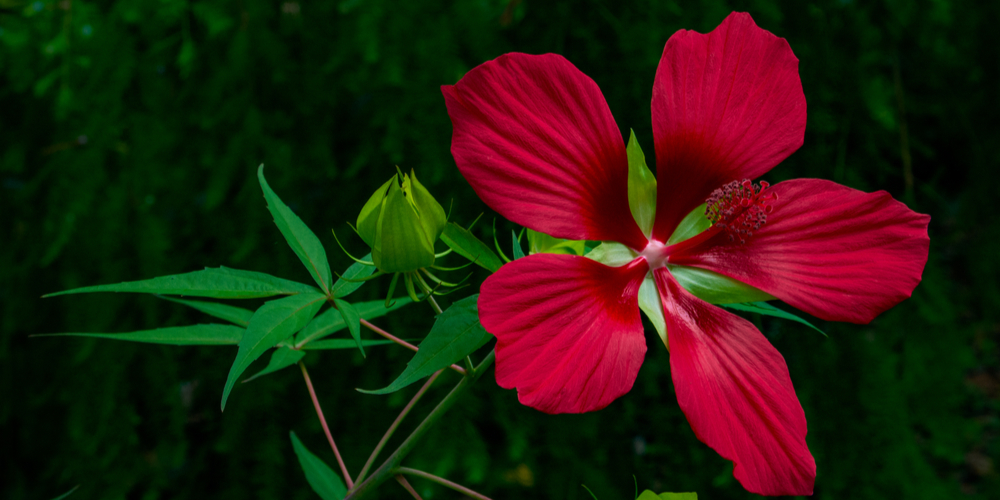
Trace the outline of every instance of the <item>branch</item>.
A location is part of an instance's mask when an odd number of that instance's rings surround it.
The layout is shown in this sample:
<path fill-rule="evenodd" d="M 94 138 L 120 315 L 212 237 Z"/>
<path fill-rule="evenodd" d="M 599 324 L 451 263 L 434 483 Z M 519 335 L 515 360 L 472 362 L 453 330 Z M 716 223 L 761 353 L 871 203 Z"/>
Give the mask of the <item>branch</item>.
<path fill-rule="evenodd" d="M 303 363 L 299 362 L 300 367 L 310 394 L 313 403 L 323 429 L 334 453 L 346 482 L 348 489 L 353 488 L 353 482 L 347 470 L 344 462 L 335 443 L 324 416 L 322 410 L 312 383 L 307 371 Z"/>
<path fill-rule="evenodd" d="M 419 350 L 417 347 L 393 335 L 362 318 L 359 322 L 374 332 L 394 342 L 415 352 Z M 451 364 L 450 368 L 463 376 L 466 374 L 466 370 L 454 364 Z"/>
<path fill-rule="evenodd" d="M 492 500 L 492 499 L 470 489 L 448 480 L 419 470 L 409 468 L 401 467 L 396 469 L 397 473 L 407 474 L 425 478 L 426 479 L 436 482 L 444 486 L 464 494 L 465 495 L 480 500 Z"/>

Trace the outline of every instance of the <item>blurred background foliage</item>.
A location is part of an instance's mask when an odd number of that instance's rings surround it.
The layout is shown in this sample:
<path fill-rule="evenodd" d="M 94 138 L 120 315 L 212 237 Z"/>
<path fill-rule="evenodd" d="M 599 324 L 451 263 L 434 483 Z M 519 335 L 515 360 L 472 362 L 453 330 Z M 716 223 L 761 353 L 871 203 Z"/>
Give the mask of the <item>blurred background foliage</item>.
<path fill-rule="evenodd" d="M 0 0 L 0 434 L 0 497 L 15 499 L 49 499 L 80 483 L 74 498 L 314 498 L 293 454 L 287 432 L 293 429 L 316 454 L 333 463 L 298 372 L 289 369 L 236 388 L 225 413 L 218 412 L 219 397 L 235 348 L 154 346 L 81 339 L 28 339 L 31 333 L 68 331 L 117 332 L 206 321 L 198 313 L 152 297 L 112 294 L 38 299 L 41 294 L 78 286 L 131 280 L 224 265 L 311 282 L 272 224 L 253 172 L 263 161 L 272 187 L 321 236 L 336 270 L 349 264 L 333 243 L 331 228 L 344 236 L 366 197 L 399 166 L 413 169 L 462 225 L 486 210 L 478 234 L 490 239 L 489 213 L 459 174 L 449 153 L 451 127 L 439 89 L 480 63 L 510 51 L 561 53 L 599 83 L 623 132 L 633 127 L 653 164 L 649 103 L 654 72 L 665 41 L 676 29 L 712 30 L 732 9 L 749 11 L 760 26 L 788 39 L 798 58 L 810 116 L 803 148 L 769 174 L 767 180 L 818 176 L 868 191 L 882 189 L 932 217 L 930 260 L 914 296 L 868 325 L 824 324 L 829 340 L 791 322 L 752 317 L 785 356 L 809 422 L 809 443 L 818 464 L 816 498 L 882 499 L 999 498 L 1000 314 L 1000 218 L 996 217 L 1000 134 L 1000 2 L 903 0 L 606 1 L 544 2 L 531 0 L 302 2 L 298 0 Z M 706 499 L 747 498 L 726 461 L 697 441 L 675 403 L 666 350 L 650 335 L 648 355 L 633 390 L 600 413 L 548 416 L 517 404 L 515 392 L 499 389 L 490 375 L 440 424 L 406 465 L 447 476 L 496 498 L 588 498 L 583 482 L 602 500 L 632 498 L 634 474 L 640 490 L 697 491 Z M 384 387 L 402 370 L 407 351 L 372 347 L 366 361 L 353 351 L 313 352 L 306 359 L 346 461 L 354 474 L 415 387 L 390 396 L 365 396 L 353 389 Z M 431 323 L 430 309 L 418 304 L 379 322 L 404 337 L 420 337 Z M 416 411 L 424 414 L 457 377 L 446 373 Z M 424 498 L 457 498 L 457 494 L 414 478 Z M 377 282 L 358 291 L 358 299 L 380 299 L 387 283 Z M 397 484 L 385 484 L 379 498 L 406 498 Z M 364 254 L 363 244 L 351 234 L 347 248 Z"/>

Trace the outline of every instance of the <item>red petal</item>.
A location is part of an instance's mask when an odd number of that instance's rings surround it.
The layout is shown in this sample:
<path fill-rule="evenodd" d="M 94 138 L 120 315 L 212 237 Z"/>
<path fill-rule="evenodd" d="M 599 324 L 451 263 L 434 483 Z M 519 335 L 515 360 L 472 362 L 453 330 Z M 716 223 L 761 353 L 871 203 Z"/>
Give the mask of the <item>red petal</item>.
<path fill-rule="evenodd" d="M 765 225 L 741 244 L 721 234 L 700 245 L 670 257 L 671 263 L 704 268 L 726 275 L 762 290 L 805 312 L 826 320 L 866 323 L 909 296 L 920 281 L 928 257 L 929 241 L 927 229 L 931 217 L 916 213 L 884 192 L 866 193 L 825 180 L 799 179 L 778 183 L 770 189 L 779 196 Z"/>
<path fill-rule="evenodd" d="M 459 169 L 480 197 L 493 209 L 515 223 L 561 238 L 617 241 L 638 249 L 644 248 L 646 239 L 632 217 L 627 200 L 627 158 L 623 138 L 597 84 L 561 56 L 511 53 L 480 65 L 468 73 L 454 86 L 443 86 L 442 90 L 453 125 L 452 152 Z"/>
<path fill-rule="evenodd" d="M 669 338 L 671 371 L 679 404 L 698 438 L 735 464 L 734 475 L 748 491 L 764 495 L 811 495 L 816 474 L 815 463 L 805 441 L 807 430 L 805 416 L 797 398 L 783 357 L 750 322 L 696 298 L 681 287 L 664 267 L 653 271 L 663 304 Z"/>
<path fill-rule="evenodd" d="M 658 183 L 657 215 L 653 233 L 657 240 L 666 241 L 682 218 L 705 200 L 713 190 L 732 180 L 753 179 L 767 172 L 802 145 L 806 121 L 806 103 L 798 73 L 798 61 L 786 41 L 758 27 L 748 13 L 732 13 L 717 28 L 707 35 L 685 30 L 678 31 L 668 40 L 658 67 L 653 87 L 652 112 Z"/>
<path fill-rule="evenodd" d="M 496 380 L 504 388 L 517 388 L 519 402 L 547 413 L 579 413 L 601 409 L 631 389 L 645 354 L 646 348 L 637 300 L 638 289 L 648 269 L 642 258 L 622 267 L 609 267 L 584 257 L 552 254 L 535 254 L 506 264 L 483 283 L 478 303 L 480 318 L 486 330 L 496 336 Z"/>

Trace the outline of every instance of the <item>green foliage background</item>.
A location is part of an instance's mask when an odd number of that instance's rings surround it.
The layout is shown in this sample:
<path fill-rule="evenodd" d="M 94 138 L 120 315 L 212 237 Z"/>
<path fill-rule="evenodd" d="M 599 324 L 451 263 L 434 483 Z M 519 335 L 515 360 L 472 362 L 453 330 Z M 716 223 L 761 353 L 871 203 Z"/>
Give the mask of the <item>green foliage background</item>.
<path fill-rule="evenodd" d="M 270 221 L 253 172 L 265 162 L 271 187 L 321 236 L 335 269 L 347 267 L 328 230 L 344 235 L 367 196 L 399 167 L 416 169 L 425 185 L 466 224 L 485 208 L 456 170 L 449 152 L 451 127 L 438 86 L 453 83 L 474 66 L 508 51 L 561 53 L 599 83 L 622 130 L 633 128 L 653 164 L 649 104 L 654 72 L 666 38 L 680 28 L 710 31 L 732 10 L 748 10 L 762 27 L 788 39 L 798 58 L 809 111 L 805 146 L 766 177 L 772 182 L 795 177 L 822 177 L 864 190 L 884 189 L 931 217 L 931 260 L 912 298 L 865 326 L 817 322 L 829 340 L 789 321 L 753 318 L 786 358 L 809 422 L 809 443 L 819 466 L 815 498 L 1000 498 L 998 421 L 1000 310 L 1000 218 L 996 217 L 1000 134 L 1000 3 L 967 0 L 695 1 L 366 1 L 318 2 L 243 0 L 0 0 L 0 436 L 0 497 L 15 499 L 49 499 L 81 483 L 73 498 L 313 498 L 287 439 L 291 429 L 326 462 L 333 464 L 298 372 L 289 369 L 236 388 L 224 414 L 218 411 L 219 397 L 235 348 L 150 346 L 89 339 L 28 339 L 28 334 L 67 331 L 127 331 L 203 321 L 197 313 L 152 297 L 107 294 L 39 300 L 41 294 L 78 286 L 138 279 L 223 265 L 311 281 Z M 650 334 L 650 349 L 633 391 L 600 413 L 548 416 L 522 406 L 487 375 L 460 409 L 452 411 L 406 465 L 444 475 L 497 498 L 588 498 L 583 482 L 602 500 L 632 498 L 634 473 L 640 489 L 695 491 L 710 499 L 747 498 L 725 461 L 697 441 L 677 406 L 670 379 L 667 353 Z M 310 354 L 306 359 L 349 469 L 355 472 L 415 387 L 390 396 L 364 396 L 353 389 L 385 387 L 402 369 L 409 353 L 391 347 L 371 349 L 367 360 L 348 350 Z M 418 304 L 380 322 L 405 337 L 418 337 L 430 327 L 431 311 Z M 415 411 L 423 414 L 457 377 L 449 372 Z M 415 478 L 424 498 L 457 498 L 456 494 Z M 386 282 L 359 290 L 357 300 L 381 298 Z M 386 483 L 380 498 L 406 498 L 402 488 Z M 365 253 L 355 237 L 348 249 Z"/>

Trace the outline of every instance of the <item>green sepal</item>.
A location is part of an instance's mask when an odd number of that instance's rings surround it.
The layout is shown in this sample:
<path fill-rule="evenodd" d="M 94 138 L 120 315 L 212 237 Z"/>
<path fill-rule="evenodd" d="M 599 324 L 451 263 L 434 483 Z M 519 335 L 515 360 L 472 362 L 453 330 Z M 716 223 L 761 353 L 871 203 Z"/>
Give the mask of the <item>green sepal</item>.
<path fill-rule="evenodd" d="M 662 302 L 654 280 L 651 274 L 647 274 L 640 287 L 638 295 L 638 304 L 640 308 L 650 321 L 664 345 L 669 350 L 668 338 Z"/>
<path fill-rule="evenodd" d="M 630 130 L 630 137 L 626 149 L 628 164 L 628 198 L 630 210 L 636 223 L 647 237 L 651 236 L 656 213 L 657 181 L 646 164 L 644 155 L 636 139 L 634 131 Z"/>
<path fill-rule="evenodd" d="M 340 299 L 335 299 L 334 302 L 337 309 L 340 313 L 344 320 L 352 337 L 355 341 L 357 346 L 364 357 L 365 355 L 360 334 L 360 314 L 352 304 Z"/>
<path fill-rule="evenodd" d="M 330 269 L 325 250 L 317 236 L 306 226 L 296 214 L 289 209 L 269 186 L 266 181 L 263 174 L 264 164 L 258 168 L 258 179 L 269 209 L 279 230 L 285 238 L 287 242 L 320 287 L 324 292 L 328 292 L 332 282 Z"/>
<path fill-rule="evenodd" d="M 553 237 L 547 234 L 535 231 L 528 228 L 527 233 L 529 248 L 529 254 L 545 253 L 575 255 L 581 256 L 585 254 L 586 249 L 584 240 L 569 240 Z"/>
<path fill-rule="evenodd" d="M 342 298 L 354 292 L 364 284 L 361 280 L 370 276 L 375 272 L 376 267 L 358 262 L 356 262 L 348 267 L 337 281 L 331 286 L 331 293 L 334 298 Z M 372 258 L 370 253 L 361 259 L 366 260 Z"/>
<path fill-rule="evenodd" d="M 406 272 L 433 265 L 435 257 L 432 243 L 424 231 L 419 215 L 414 207 L 405 197 L 401 188 L 394 181 L 390 186 L 380 216 L 374 245 L 372 249 L 373 260 L 379 270 L 386 272 Z"/>
<path fill-rule="evenodd" d="M 302 348 L 310 343 L 343 329 L 347 327 L 347 323 L 340 312 L 336 308 L 331 308 L 318 315 L 296 335 L 295 347 Z M 363 302 L 352 305 L 362 318 L 369 320 L 377 318 L 411 303 L 409 298 L 404 297 L 397 300 L 387 308 L 382 300 Z"/>
<path fill-rule="evenodd" d="M 387 387 L 377 390 L 357 390 L 367 394 L 388 394 L 399 390 L 432 374 L 437 371 L 463 359 L 493 338 L 482 326 L 479 321 L 477 306 L 478 294 L 458 301 L 438 316 L 430 332 L 421 344 L 419 349 L 400 376 Z"/>
<path fill-rule="evenodd" d="M 666 245 L 672 245 L 688 239 L 706 230 L 711 226 L 711 221 L 705 217 L 706 204 L 703 203 L 690 212 L 678 225 L 674 232 L 667 241 Z"/>
<path fill-rule="evenodd" d="M 342 500 L 347 494 L 347 489 L 340 477 L 321 459 L 312 453 L 306 448 L 292 431 L 290 435 L 294 451 L 303 470 L 310 487 L 324 500 Z"/>
<path fill-rule="evenodd" d="M 267 302 L 256 311 L 239 344 L 239 350 L 229 373 L 223 393 L 221 405 L 223 411 L 229 395 L 236 382 L 249 365 L 269 349 L 307 325 L 315 315 L 326 299 L 325 294 L 309 293 L 291 296 Z"/>
<path fill-rule="evenodd" d="M 429 192 L 417 179 L 412 168 L 409 175 L 410 185 L 410 194 L 419 214 L 421 222 L 432 244 L 440 237 L 447 223 L 447 218 L 442 206 L 433 197 Z"/>
<path fill-rule="evenodd" d="M 645 490 L 638 496 L 636 500 L 697 500 L 697 493 L 692 492 L 680 493 L 662 493 L 658 495 L 650 490 Z"/>
<path fill-rule="evenodd" d="M 243 327 L 247 327 L 253 314 L 251 310 L 219 303 L 179 299 L 160 295 L 156 296 L 160 298 L 172 302 L 182 304 L 214 317 L 225 320 Z"/>
<path fill-rule="evenodd" d="M 363 207 L 356 222 L 358 234 L 369 247 L 374 247 L 378 226 L 378 222 L 381 211 L 390 183 L 394 183 L 396 176 L 394 176 L 384 183 L 369 199 Z"/>
<path fill-rule="evenodd" d="M 446 225 L 441 236 L 442 241 L 457 253 L 472 262 L 492 272 L 496 272 L 501 267 L 503 263 L 493 250 L 467 230 L 453 222 Z"/>
<path fill-rule="evenodd" d="M 715 272 L 699 268 L 673 265 L 668 264 L 668 269 L 682 287 L 697 297 L 711 304 L 722 304 L 752 302 L 775 300 L 773 296 L 763 291 L 734 279 Z"/>
<path fill-rule="evenodd" d="M 513 261 L 524 257 L 525 255 L 521 246 L 518 238 L 516 232 L 512 231 L 512 251 Z"/>
<path fill-rule="evenodd" d="M 236 326 L 216 324 L 199 324 L 189 326 L 171 327 L 123 333 L 70 333 L 40 334 L 30 335 L 34 337 L 67 336 L 100 338 L 147 343 L 175 345 L 236 345 L 241 341 L 244 335 L 245 329 Z"/>
<path fill-rule="evenodd" d="M 299 362 L 305 355 L 304 351 L 292 349 L 287 347 L 279 347 L 273 351 L 268 364 L 264 369 L 241 382 L 245 383 L 249 382 L 264 375 L 270 374 Z"/>
<path fill-rule="evenodd" d="M 70 294 L 104 292 L 145 293 L 169 295 L 180 295 L 224 299 L 245 299 L 313 292 L 319 292 L 315 287 L 279 278 L 263 273 L 220 267 L 138 281 L 83 287 L 44 295 L 43 298 Z"/>
<path fill-rule="evenodd" d="M 795 315 L 780 309 L 766 302 L 752 302 L 748 303 L 742 303 L 720 304 L 721 306 L 740 311 L 749 312 L 791 320 L 800 323 L 809 327 L 826 337 L 827 335 L 821 330 L 806 320 Z"/>

